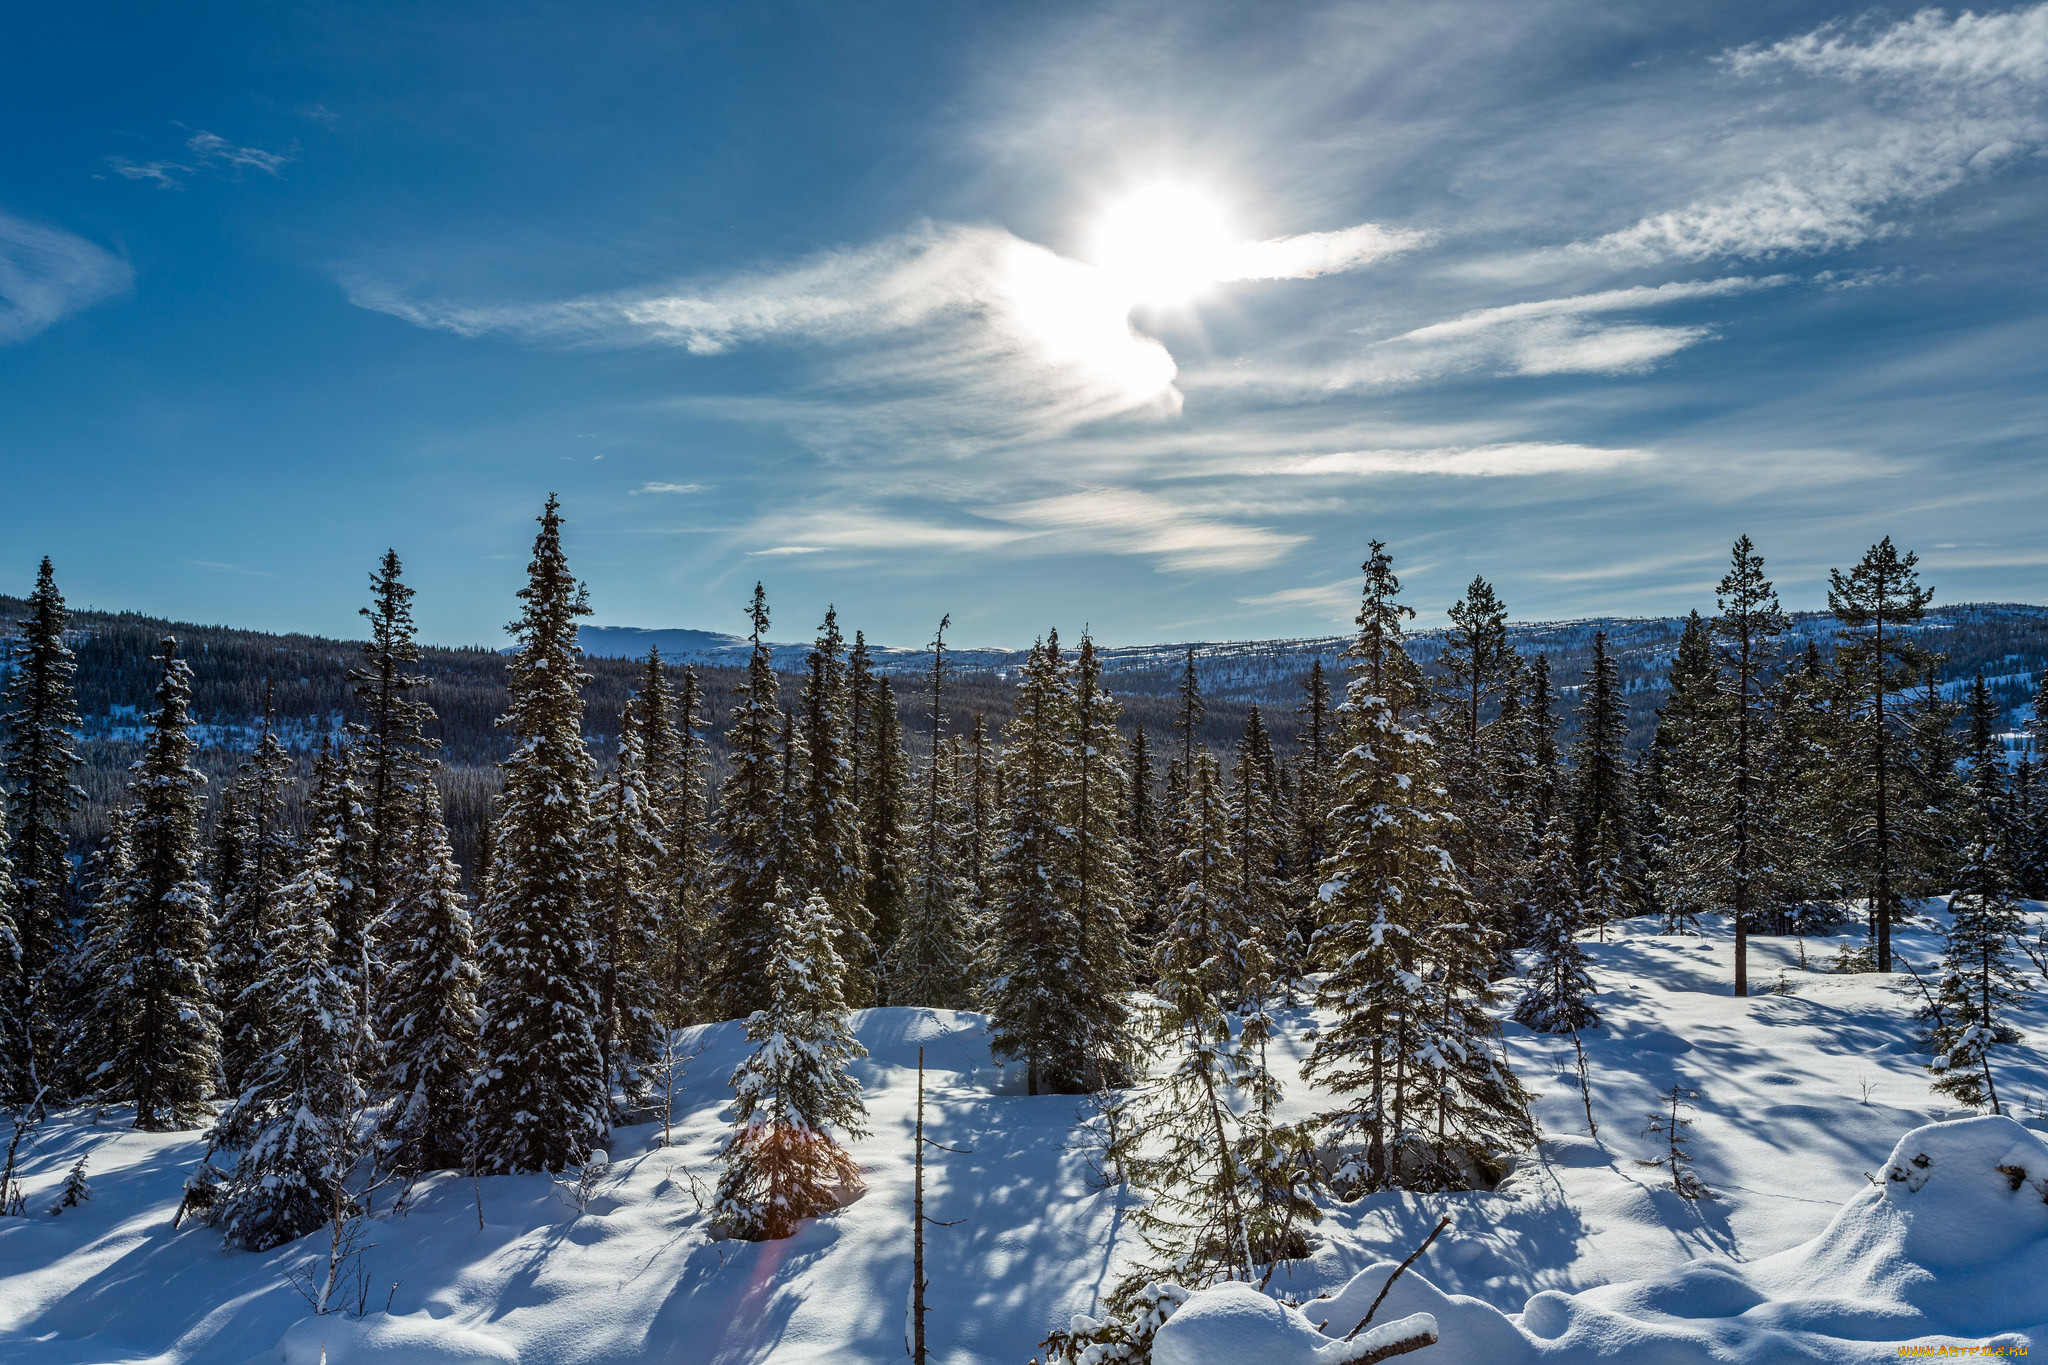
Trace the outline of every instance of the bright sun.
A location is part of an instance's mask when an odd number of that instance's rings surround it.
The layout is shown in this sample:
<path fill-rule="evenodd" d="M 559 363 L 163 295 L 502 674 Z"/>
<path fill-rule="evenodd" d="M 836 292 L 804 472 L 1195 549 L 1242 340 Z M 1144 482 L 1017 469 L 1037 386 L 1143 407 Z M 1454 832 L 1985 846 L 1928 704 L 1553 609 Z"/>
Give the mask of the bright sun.
<path fill-rule="evenodd" d="M 1215 203 L 1199 193 L 1178 185 L 1162 184 L 1142 189 L 1111 205 L 1097 226 L 1093 252 L 1095 264 L 1115 279 L 1136 303 L 1183 304 L 1226 275 L 1226 258 L 1234 242 Z"/>

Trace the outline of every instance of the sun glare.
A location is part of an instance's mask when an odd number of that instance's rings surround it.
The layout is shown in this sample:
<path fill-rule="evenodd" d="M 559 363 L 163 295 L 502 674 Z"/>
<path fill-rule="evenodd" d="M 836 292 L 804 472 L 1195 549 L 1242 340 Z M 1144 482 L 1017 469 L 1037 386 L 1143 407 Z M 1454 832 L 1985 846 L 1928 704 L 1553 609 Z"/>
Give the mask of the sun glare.
<path fill-rule="evenodd" d="M 1126 291 L 1134 303 L 1183 304 L 1223 278 L 1233 242 L 1217 204 L 1198 192 L 1179 185 L 1163 184 L 1140 190 L 1110 206 L 1096 227 L 1093 261 Z"/>

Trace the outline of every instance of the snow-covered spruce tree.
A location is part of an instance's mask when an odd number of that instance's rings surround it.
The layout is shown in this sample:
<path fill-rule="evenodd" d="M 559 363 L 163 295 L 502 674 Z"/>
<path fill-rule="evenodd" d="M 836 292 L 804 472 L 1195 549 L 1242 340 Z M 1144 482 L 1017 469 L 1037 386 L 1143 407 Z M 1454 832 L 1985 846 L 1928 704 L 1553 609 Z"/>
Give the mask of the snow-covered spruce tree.
<path fill-rule="evenodd" d="M 589 756 L 583 744 L 577 617 L 589 613 L 583 590 L 571 575 L 561 546 L 558 502 L 551 494 L 541 518 L 520 617 L 511 628 L 519 642 L 508 663 L 510 710 L 501 722 L 513 730 L 517 748 L 503 764 L 504 788 L 498 809 L 493 876 L 481 913 L 479 1046 L 481 1065 L 470 1095 L 478 1165 L 487 1172 L 557 1170 L 582 1161 L 603 1135 L 608 1115 L 598 1037 L 598 1002 L 590 959 Z"/>
<path fill-rule="evenodd" d="M 1628 730 L 1617 665 L 1607 645 L 1606 632 L 1596 630 L 1592 655 L 1578 709 L 1580 732 L 1575 750 L 1571 812 L 1574 856 L 1584 900 L 1595 926 L 1600 928 L 1636 913 L 1641 901 L 1640 868 L 1633 827 L 1633 797 L 1626 746 Z"/>
<path fill-rule="evenodd" d="M 199 875 L 199 793 L 206 779 L 192 767 L 191 670 L 178 655 L 176 638 L 166 636 L 157 659 L 162 669 L 142 756 L 131 770 L 127 819 L 128 862 L 106 909 L 111 936 L 100 969 L 107 984 L 114 1049 L 101 1092 L 133 1102 L 137 1129 L 160 1131 L 194 1127 L 210 1116 L 206 1107 L 219 1066 L 218 1013 L 209 987 L 208 960 L 214 913 L 208 888 Z"/>
<path fill-rule="evenodd" d="M 213 1139 L 220 1149 L 242 1151 L 211 1212 L 231 1243 L 258 1252 L 290 1242 L 323 1224 L 360 1155 L 355 1127 L 366 1099 L 361 1074 L 369 1059 L 360 1022 L 358 989 L 341 964 L 330 917 L 349 894 L 333 870 L 340 860 L 332 831 L 323 831 L 309 844 L 302 868 L 283 888 L 266 973 L 255 985 L 276 1033 L 273 1047 L 217 1124 Z"/>
<path fill-rule="evenodd" d="M 23 1094 L 23 1086 L 36 1079 L 37 1070 L 27 1017 L 27 998 L 0 999 L 0 1063 L 6 1067 L 0 1079 L 9 1079 L 4 1092 L 8 1104 L 33 1103 L 41 1084 Z M 4 797 L 0 797 L 0 977 L 11 983 L 18 979 L 23 955 L 12 903 L 15 892 L 5 816 Z M 4 1214 L 9 1191 L 0 1187 L 0 1214 Z"/>
<path fill-rule="evenodd" d="M 1236 893 L 1236 872 L 1229 842 L 1230 822 L 1214 757 L 1205 750 L 1196 753 L 1194 775 L 1179 823 L 1184 845 L 1177 862 L 1176 880 L 1180 883 L 1171 912 L 1168 934 L 1161 939 L 1160 977 L 1164 980 L 1166 953 L 1172 952 L 1180 975 L 1199 982 L 1219 1012 L 1243 1003 L 1249 928 L 1240 915 L 1241 903 Z"/>
<path fill-rule="evenodd" d="M 1724 830 L 1719 789 L 1724 768 L 1722 701 L 1718 670 L 1706 621 L 1694 610 L 1687 619 L 1666 675 L 1667 691 L 1647 758 L 1649 818 L 1655 823 L 1654 833 L 1638 820 L 1646 871 L 1663 915 L 1665 933 L 1697 932 L 1699 917 L 1717 910 Z"/>
<path fill-rule="evenodd" d="M 1528 716 L 1533 764 L 1531 802 L 1534 814 L 1533 823 L 1538 834 L 1563 810 L 1565 802 L 1563 777 L 1557 738 L 1558 723 L 1548 655 L 1539 652 L 1529 666 Z"/>
<path fill-rule="evenodd" d="M 873 972 L 872 919 L 865 899 L 866 873 L 859 799 L 853 783 L 852 730 L 845 644 L 834 609 L 829 606 L 807 660 L 800 707 L 807 744 L 798 812 L 806 845 L 807 863 L 797 878 L 806 890 L 824 895 L 840 926 L 839 953 L 852 968 L 848 980 L 848 997 L 857 1007 L 876 1000 Z"/>
<path fill-rule="evenodd" d="M 1968 792 L 1969 845 L 1957 892 L 1950 899 L 1951 914 L 1938 999 L 1933 1009 L 1934 1088 L 1970 1105 L 2002 1112 L 1991 1064 L 1994 1051 L 2023 1039 L 2009 1017 L 2029 986 L 2016 963 L 2015 946 L 2027 927 L 2002 850 L 2009 835 L 2004 818 L 2002 759 L 1994 706 L 1980 674 L 1973 689 Z"/>
<path fill-rule="evenodd" d="M 674 704 L 673 761 L 656 770 L 668 772 L 660 803 L 665 827 L 664 913 L 658 981 L 664 1021 L 672 1027 L 716 1017 L 709 989 L 714 978 L 715 948 L 710 935 L 710 907 L 713 884 L 711 833 L 706 772 L 710 762 L 703 732 L 704 706 L 701 683 L 694 670 L 685 667 Z M 656 699 L 642 710 L 643 733 L 655 735 L 655 718 L 671 715 L 669 704 L 659 699 L 665 689 L 651 684 L 644 696 Z"/>
<path fill-rule="evenodd" d="M 1539 1032 L 1565 1033 L 1598 1025 L 1601 1017 L 1588 998 L 1594 989 L 1579 935 L 1586 926 L 1586 916 L 1579 894 L 1569 844 L 1560 829 L 1553 827 L 1542 840 L 1529 881 L 1529 915 L 1532 931 L 1531 955 L 1526 984 L 1513 1012 L 1515 1020 Z"/>
<path fill-rule="evenodd" d="M 1303 1073 L 1347 1098 L 1343 1106 L 1323 1116 L 1340 1143 L 1363 1147 L 1336 1171 L 1339 1189 L 1364 1193 L 1394 1184 L 1393 1149 L 1406 1122 L 1409 1060 L 1418 1036 L 1418 1016 L 1426 1007 L 1414 968 L 1417 936 L 1428 899 L 1440 893 L 1449 859 L 1437 842 L 1441 815 L 1427 806 L 1416 764 L 1427 740 L 1400 724 L 1389 692 L 1399 687 L 1402 623 L 1414 613 L 1396 600 L 1401 589 L 1383 542 L 1372 541 L 1357 638 L 1346 652 L 1352 674 L 1339 712 L 1344 744 L 1332 772 L 1331 853 L 1324 865 L 1315 953 L 1328 972 L 1318 991 L 1318 1002 L 1337 1017 L 1319 1035 Z"/>
<path fill-rule="evenodd" d="M 57 1094 L 72 1102 L 104 1099 L 119 1089 L 114 1062 L 121 1010 L 118 973 L 119 893 L 133 866 L 128 833 L 130 810 L 118 805 L 110 813 L 105 838 L 86 859 L 79 879 L 83 913 L 62 961 L 62 985 L 59 995 L 59 1029 L 62 1040 L 54 1080 Z"/>
<path fill-rule="evenodd" d="M 1237 1041 L 1216 991 L 1216 961 L 1210 947 L 1215 907 L 1192 880 L 1160 945 L 1158 1003 L 1149 1020 L 1146 1055 L 1163 1059 L 1163 1069 L 1145 1080 L 1132 1102 L 1124 1166 L 1143 1199 L 1136 1217 L 1151 1257 L 1130 1269 L 1112 1297 L 1120 1305 L 1160 1278 L 1197 1288 L 1226 1279 L 1257 1280 L 1262 1264 L 1303 1251 L 1300 1226 L 1319 1217 L 1303 1186 L 1308 1176 L 1303 1135 L 1270 1122 L 1280 1089 L 1264 1065 L 1263 1033 Z M 1193 805 L 1189 818 L 1190 838 L 1220 843 L 1201 827 L 1221 808 L 1212 802 L 1212 815 Z M 1213 770 L 1213 760 L 1205 753 L 1196 755 L 1197 775 Z M 1198 856 L 1192 845 L 1183 863 Z"/>
<path fill-rule="evenodd" d="M 1967 704 L 1947 698 L 1940 674 L 1941 656 L 1930 657 L 1917 696 L 1907 699 L 1907 761 L 1902 771 L 1901 800 L 1897 828 L 1904 867 L 1899 889 L 1902 896 L 1912 897 L 1933 894 L 1956 886 L 1971 838 L 1972 820 L 1971 798 L 1963 769 L 1967 750 L 1958 726 L 1967 713 Z"/>
<path fill-rule="evenodd" d="M 367 794 L 360 780 L 359 731 L 351 744 L 325 746 L 316 760 L 306 808 L 310 837 L 304 858 L 319 862 L 334 877 L 334 892 L 325 912 L 334 933 L 335 964 L 355 993 L 357 1023 L 374 1034 L 375 991 L 379 982 L 374 943 L 380 910 L 375 900 Z"/>
<path fill-rule="evenodd" d="M 1306 971 L 1311 965 L 1309 946 L 1315 933 L 1322 864 L 1331 851 L 1332 783 L 1337 746 L 1336 719 L 1321 658 L 1314 658 L 1303 686 L 1303 699 L 1296 709 L 1298 724 L 1294 761 L 1295 789 L 1290 810 L 1289 849 L 1290 884 L 1283 890 L 1288 912 L 1288 945 L 1285 950 L 1297 964 L 1295 970 Z"/>
<path fill-rule="evenodd" d="M 454 1168 L 465 1162 L 469 1144 L 467 1089 L 476 1054 L 478 972 L 471 917 L 433 783 L 422 782 L 414 794 L 416 805 L 390 912 L 387 957 L 394 965 L 386 992 L 384 1088 L 394 1096 L 380 1132 L 394 1170 L 410 1171 Z"/>
<path fill-rule="evenodd" d="M 774 932 L 767 970 L 768 1001 L 746 1021 L 746 1033 L 755 1049 L 731 1076 L 736 1101 L 733 1127 L 721 1151 L 723 1169 L 713 1215 L 732 1237 L 767 1241 L 789 1236 L 799 1220 L 831 1211 L 861 1186 L 859 1170 L 834 1133 L 853 1139 L 866 1136 L 865 1109 L 858 1085 L 846 1068 L 866 1051 L 853 1037 L 843 992 L 845 970 L 835 946 L 839 925 L 822 895 L 800 903 L 779 894 L 769 903 Z"/>
<path fill-rule="evenodd" d="M 1420 683 L 1402 647 L 1399 584 L 1382 543 L 1372 545 L 1344 716 L 1349 745 L 1337 769 L 1336 850 L 1326 865 L 1324 921 L 1316 946 L 1330 969 L 1318 995 L 1337 1018 L 1316 1043 L 1306 1070 L 1339 1091 L 1359 1092 L 1324 1119 L 1340 1140 L 1364 1145 L 1339 1173 L 1340 1184 L 1362 1191 L 1395 1185 L 1428 1189 L 1463 1188 L 1495 1178 L 1494 1154 L 1529 1139 L 1526 1097 L 1501 1059 L 1487 975 L 1498 953 L 1442 839 L 1451 822 L 1432 739 L 1404 724 L 1380 687 L 1411 699 Z"/>
<path fill-rule="evenodd" d="M 371 900 L 379 915 L 386 910 L 403 862 L 419 784 L 429 780 L 436 743 L 425 735 L 425 727 L 436 718 L 432 709 L 419 695 L 432 681 L 418 670 L 420 657 L 411 605 L 416 591 L 403 582 L 400 558 L 389 548 L 371 577 L 372 605 L 359 610 L 370 626 L 360 665 L 349 672 L 349 680 L 365 718 L 357 763 L 363 794 L 369 845 L 366 860 L 371 882 Z"/>
<path fill-rule="evenodd" d="M 1077 1025 L 1072 997 L 1079 978 L 1081 929 L 1075 918 L 1077 899 L 1072 886 L 1071 825 L 1068 814 L 1071 708 L 1056 633 L 1033 646 L 1017 691 L 1017 714 L 1008 731 L 1005 757 L 1008 818 L 996 870 L 995 902 L 984 950 L 985 1009 L 991 1016 L 991 1048 L 999 1058 L 1025 1061 L 1029 1093 L 1078 1093 L 1088 1088 L 1088 1037 Z"/>
<path fill-rule="evenodd" d="M 297 853 L 285 812 L 293 760 L 277 736 L 274 714 L 266 701 L 264 725 L 253 756 L 243 764 L 232 789 L 234 822 L 240 854 L 237 872 L 219 892 L 218 928 L 214 941 L 214 971 L 222 1015 L 222 1063 L 230 1094 L 237 1093 L 273 1042 L 262 995 L 249 989 L 264 975 L 281 891 L 292 872 Z"/>
<path fill-rule="evenodd" d="M 745 1017 L 766 1004 L 768 992 L 766 973 L 774 930 L 771 911 L 783 862 L 777 836 L 782 822 L 780 760 L 776 744 L 780 724 L 779 687 L 765 640 L 770 617 L 764 591 L 758 582 L 749 608 L 753 645 L 745 680 L 736 696 L 726 734 L 727 776 L 721 789 L 717 817 L 719 840 L 717 856 L 716 993 L 720 1017 Z"/>
<path fill-rule="evenodd" d="M 871 922 L 871 954 L 886 954 L 898 934 L 910 895 L 912 851 L 908 831 L 911 808 L 909 768 L 902 741 L 901 721 L 892 685 L 887 675 L 876 675 L 871 685 L 867 714 L 867 750 L 862 759 L 864 790 L 862 839 L 866 863 L 865 899 Z"/>
<path fill-rule="evenodd" d="M 1844 887 L 1837 874 L 1843 807 L 1834 778 L 1846 749 L 1844 708 L 1838 705 L 1837 679 L 1822 655 L 1817 641 L 1809 639 L 1800 664 L 1784 671 L 1771 691 L 1769 749 L 1762 762 L 1771 786 L 1769 805 L 1783 838 L 1777 843 L 1770 877 L 1758 886 L 1769 895 L 1759 907 L 1759 919 L 1780 933 L 1809 933 L 1838 919 L 1840 900 L 1861 895 L 1860 887 Z"/>
<path fill-rule="evenodd" d="M 993 877 L 1001 811 L 997 755 L 983 714 L 977 712 L 967 751 L 965 772 L 957 784 L 964 809 L 963 873 L 968 880 L 974 916 L 977 923 L 985 916 L 992 901 Z"/>
<path fill-rule="evenodd" d="M 621 718 L 618 760 L 613 771 L 593 797 L 590 845 L 593 873 L 591 892 L 593 963 L 598 989 L 598 1041 L 609 1098 L 611 1085 L 618 1085 L 629 1108 L 637 1108 L 647 1097 L 646 1071 L 660 1055 L 659 989 L 656 981 L 663 910 L 660 893 L 664 858 L 663 830 L 642 758 L 637 703 L 629 702 Z"/>
<path fill-rule="evenodd" d="M 1840 623 L 1836 656 L 1851 714 L 1845 717 L 1851 763 L 1836 774 L 1836 782 L 1848 787 L 1844 804 L 1849 815 L 1842 849 L 1848 869 L 1869 901 L 1878 972 L 1892 971 L 1891 931 L 1905 874 L 1898 825 L 1903 757 L 1895 696 L 1924 669 L 1924 653 L 1904 629 L 1921 619 L 1933 592 L 1919 585 L 1915 554 L 1900 555 L 1886 536 L 1847 574 L 1831 569 L 1828 609 Z"/>
<path fill-rule="evenodd" d="M 1194 755 L 1200 744 L 1200 736 L 1206 708 L 1201 689 L 1194 648 L 1190 646 L 1186 651 L 1182 677 L 1176 691 L 1173 727 L 1180 736 L 1179 753 L 1170 765 L 1167 781 L 1169 789 L 1166 852 L 1168 864 L 1176 863 L 1184 846 L 1180 821 L 1184 812 L 1186 785 L 1175 788 L 1172 775 L 1177 770 L 1182 784 L 1191 782 L 1194 769 Z"/>
<path fill-rule="evenodd" d="M 1226 797 L 1229 854 L 1232 865 L 1233 920 L 1242 926 L 1246 939 L 1259 945 L 1270 962 L 1300 971 L 1299 957 L 1286 957 L 1289 926 L 1284 911 L 1286 882 L 1285 829 L 1280 800 L 1280 774 L 1258 706 L 1250 708 L 1235 754 Z M 1248 971 L 1239 980 L 1239 1004 L 1254 1000 Z"/>
<path fill-rule="evenodd" d="M 12 1020 L 0 1045 L 0 1095 L 24 1100 L 53 1075 L 59 1050 L 57 986 L 67 945 L 66 894 L 71 880 L 68 847 L 71 816 L 81 795 L 73 780 L 79 763 L 72 736 L 81 728 L 73 687 L 75 660 L 63 637 L 70 617 L 48 558 L 44 557 L 8 655 L 12 670 L 0 699 L 0 790 L 13 883 L 0 906 L 0 924 L 11 921 L 18 951 L 0 988 L 0 1021 Z"/>
<path fill-rule="evenodd" d="M 1069 678 L 1071 735 L 1067 742 L 1071 870 L 1068 881 L 1074 900 L 1072 919 L 1077 932 L 1076 972 L 1069 986 L 1073 1023 L 1083 1031 L 1084 1081 L 1091 1090 L 1122 1084 L 1130 1042 L 1130 1023 L 1125 997 L 1133 976 L 1128 926 L 1134 912 L 1130 854 L 1119 825 L 1128 780 L 1124 767 L 1124 743 L 1117 725 L 1122 709 L 1104 684 L 1101 658 L 1085 632 Z"/>
<path fill-rule="evenodd" d="M 1131 853 L 1135 911 L 1133 927 L 1140 951 L 1149 952 L 1163 931 L 1170 900 L 1170 872 L 1162 855 L 1162 820 L 1156 794 L 1151 745 L 1143 724 L 1137 725 L 1130 749 L 1129 777 L 1122 829 Z"/>
<path fill-rule="evenodd" d="M 928 675 L 929 757 L 921 783 L 912 839 L 913 857 L 908 905 L 900 931 L 886 961 L 889 1000 L 895 1004 L 954 1009 L 970 1008 L 974 992 L 976 951 L 971 902 L 972 887 L 964 875 L 959 854 L 966 835 L 960 825 L 953 760 L 940 736 L 943 728 L 944 632 L 951 620 L 942 620 L 932 643 L 932 664 Z"/>
<path fill-rule="evenodd" d="M 1492 757 L 1496 721 L 1486 717 L 1512 682 L 1520 664 L 1507 638 L 1507 609 L 1490 583 L 1476 575 L 1463 597 L 1448 610 L 1451 624 L 1438 657 L 1440 676 L 1438 699 L 1444 708 L 1437 722 L 1450 807 L 1456 817 L 1449 844 L 1471 890 L 1481 903 L 1489 926 L 1503 942 L 1511 938 L 1526 838 L 1521 821 L 1515 818 Z"/>

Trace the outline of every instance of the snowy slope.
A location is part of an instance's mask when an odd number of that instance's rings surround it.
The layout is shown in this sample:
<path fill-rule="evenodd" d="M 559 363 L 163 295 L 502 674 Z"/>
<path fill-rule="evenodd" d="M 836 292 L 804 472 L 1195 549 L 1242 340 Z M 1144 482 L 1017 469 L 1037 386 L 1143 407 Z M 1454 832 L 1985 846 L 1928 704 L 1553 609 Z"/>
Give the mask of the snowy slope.
<path fill-rule="evenodd" d="M 864 1198 L 780 1244 L 712 1243 L 692 1183 L 708 1194 L 728 1075 L 742 1047 L 735 1025 L 709 1025 L 676 1110 L 676 1145 L 658 1149 L 652 1125 L 615 1135 L 613 1175 L 582 1213 L 544 1177 L 439 1178 L 420 1187 L 406 1215 L 376 1222 L 365 1317 L 312 1317 L 284 1276 L 318 1238 L 263 1255 L 224 1251 L 212 1229 L 168 1230 L 182 1179 L 205 1151 L 199 1136 L 134 1134 L 121 1113 L 65 1115 L 47 1127 L 28 1167 L 29 1218 L 0 1220 L 0 1361 L 49 1362 L 389 1361 L 893 1362 L 902 1359 L 909 1276 L 910 1128 L 917 1045 L 927 1048 L 930 1131 L 971 1155 L 935 1155 L 929 1175 L 933 1217 L 963 1221 L 931 1232 L 933 1361 L 1022 1363 L 1048 1328 L 1094 1308 L 1134 1237 L 1118 1192 L 1091 1190 L 1071 1098 L 1025 1096 L 989 1060 L 978 1016 L 896 1008 L 860 1017 L 873 1136 L 856 1147 L 870 1185 Z M 1359 1292 L 1367 1299 L 1442 1211 L 1455 1225 L 1397 1286 L 1378 1318 L 1437 1311 L 1445 1338 L 1416 1361 L 1801 1359 L 1758 1333 L 1757 1306 L 1812 1298 L 1818 1282 L 1873 1310 L 1854 1331 L 1829 1331 L 1873 1361 L 1933 1329 L 1899 1307 L 1942 1292 L 1980 1315 L 1944 1330 L 2042 1332 L 2045 1227 L 1972 1209 L 1992 1265 L 2033 1266 L 2032 1298 L 1956 1263 L 1921 1271 L 1881 1221 L 1941 1186 L 1901 1196 L 1872 1187 L 1907 1132 L 1964 1114 L 1934 1100 L 1913 1043 L 1911 979 L 1800 972 L 1791 940 L 1754 939 L 1753 979 L 1769 985 L 1783 966 L 1792 994 L 1730 999 L 1727 939 L 1662 939 L 1632 927 L 1591 948 L 1608 1025 L 1587 1035 L 1601 1137 L 1589 1139 L 1565 1044 L 1509 1026 L 1509 1046 L 1548 1139 L 1495 1194 L 1376 1197 L 1332 1211 L 1314 1256 L 1277 1276 L 1271 1289 L 1307 1303 L 1340 1334 Z M 1640 1130 L 1658 1092 L 1676 1081 L 1700 1092 L 1693 1150 L 1714 1202 L 1679 1200 L 1660 1171 L 1633 1164 L 1657 1148 Z M 2023 1017 L 2030 1045 L 1999 1077 L 2015 1116 L 2046 1133 L 2048 1009 Z M 43 1212 L 78 1152 L 91 1150 L 92 1202 L 54 1218 Z M 1280 1073 L 1292 1083 L 1312 1017 L 1288 1011 Z M 1901 949 L 1922 965 L 1936 956 L 1930 930 L 1901 933 Z M 1318 1098 L 1295 1083 L 1287 1107 L 1307 1114 Z M 1820 968 L 1836 946 L 1810 940 L 1810 965 Z M 1513 1333 L 1480 1349 L 1459 1334 Z"/>

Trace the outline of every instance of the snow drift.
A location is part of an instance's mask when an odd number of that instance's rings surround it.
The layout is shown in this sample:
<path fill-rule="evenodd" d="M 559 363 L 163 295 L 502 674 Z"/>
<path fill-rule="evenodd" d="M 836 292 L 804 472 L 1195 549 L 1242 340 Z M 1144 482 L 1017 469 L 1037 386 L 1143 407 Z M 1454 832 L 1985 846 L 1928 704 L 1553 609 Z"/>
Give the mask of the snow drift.
<path fill-rule="evenodd" d="M 1851 1198 L 1819 1236 L 1752 1264 L 1699 1260 L 1672 1273 L 1573 1293 L 1539 1292 L 1518 1315 L 1507 1315 L 1478 1299 L 1444 1293 L 1412 1269 L 1393 1283 L 1370 1334 L 1400 1335 L 1419 1314 L 1434 1320 L 1440 1341 L 1413 1357 L 1427 1365 L 1541 1365 L 1612 1359 L 1651 1365 L 1707 1365 L 1711 1362 L 1897 1361 L 1900 1345 L 1986 1344 L 2022 1347 L 2048 1340 L 2048 1143 L 2007 1117 L 1985 1116 L 1925 1125 L 1902 1136 L 1873 1186 Z M 1246 1285 L 1224 1285 L 1195 1294 L 1159 1332 L 1157 1365 L 1233 1365 L 1248 1360 L 1280 1365 L 1351 1361 L 1366 1333 L 1345 1347 L 1334 1340 L 1360 1320 L 1395 1268 L 1390 1261 L 1360 1272 L 1336 1295 L 1295 1309 L 1256 1306 Z"/>

